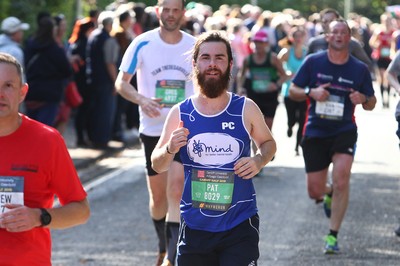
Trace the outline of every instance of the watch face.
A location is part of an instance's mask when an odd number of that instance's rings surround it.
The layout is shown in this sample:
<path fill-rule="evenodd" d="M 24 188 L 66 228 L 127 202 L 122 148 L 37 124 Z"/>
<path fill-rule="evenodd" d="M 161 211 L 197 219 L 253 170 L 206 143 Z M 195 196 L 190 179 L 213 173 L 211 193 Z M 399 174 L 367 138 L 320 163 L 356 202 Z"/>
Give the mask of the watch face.
<path fill-rule="evenodd" d="M 42 213 L 40 217 L 42 226 L 46 226 L 46 225 L 50 224 L 51 220 L 51 216 L 45 209 L 41 209 Z"/>

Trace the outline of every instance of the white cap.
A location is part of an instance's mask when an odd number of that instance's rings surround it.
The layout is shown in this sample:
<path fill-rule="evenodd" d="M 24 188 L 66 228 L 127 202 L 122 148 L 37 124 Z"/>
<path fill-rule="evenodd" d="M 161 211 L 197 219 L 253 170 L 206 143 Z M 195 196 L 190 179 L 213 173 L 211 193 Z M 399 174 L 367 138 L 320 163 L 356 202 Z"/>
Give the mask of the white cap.
<path fill-rule="evenodd" d="M 5 19 L 4 19 L 1 24 L 1 30 L 6 33 L 14 33 L 20 30 L 27 30 L 30 28 L 29 24 L 25 23 L 22 23 L 18 18 L 14 17 L 9 17 Z"/>

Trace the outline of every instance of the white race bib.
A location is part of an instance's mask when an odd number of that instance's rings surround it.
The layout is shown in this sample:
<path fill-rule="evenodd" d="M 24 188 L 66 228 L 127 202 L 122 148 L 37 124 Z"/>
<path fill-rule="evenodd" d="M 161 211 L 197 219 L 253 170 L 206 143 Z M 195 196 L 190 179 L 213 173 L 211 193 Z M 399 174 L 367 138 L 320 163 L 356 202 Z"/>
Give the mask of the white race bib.
<path fill-rule="evenodd" d="M 320 118 L 334 120 L 342 120 L 344 111 L 344 96 L 330 95 L 328 99 L 329 100 L 327 100 L 323 102 L 316 102 L 316 110 L 315 108 L 316 113 Z"/>

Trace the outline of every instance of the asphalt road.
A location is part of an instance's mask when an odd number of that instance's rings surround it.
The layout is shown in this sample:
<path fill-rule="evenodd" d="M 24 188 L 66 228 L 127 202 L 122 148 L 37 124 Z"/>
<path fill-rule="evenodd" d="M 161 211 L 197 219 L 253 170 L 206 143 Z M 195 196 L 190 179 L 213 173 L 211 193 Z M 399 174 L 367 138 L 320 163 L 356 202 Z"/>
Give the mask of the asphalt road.
<path fill-rule="evenodd" d="M 398 166 L 400 155 L 397 138 L 395 134 L 394 103 L 389 111 L 378 106 L 372 113 L 357 109 L 356 115 L 359 128 L 359 138 L 351 182 L 350 204 L 338 238 L 342 253 L 338 255 L 328 256 L 323 254 L 323 236 L 328 233 L 328 219 L 325 218 L 322 207 L 309 200 L 306 193 L 303 160 L 301 156 L 295 156 L 294 149 L 295 139 L 286 137 L 286 117 L 283 105 L 279 105 L 273 128 L 273 133 L 277 141 L 278 149 L 275 160 L 265 167 L 262 175 L 254 180 L 256 188 L 260 219 L 260 265 L 400 265 L 400 239 L 394 235 L 393 231 L 400 223 L 400 170 Z M 53 266 L 66 265 L 154 265 L 156 256 L 156 237 L 148 210 L 148 196 L 144 173 L 144 162 L 142 149 L 128 149 L 123 152 L 119 158 L 112 158 L 100 162 L 102 168 L 111 168 L 115 170 L 86 185 L 92 210 L 92 215 L 88 224 L 65 230 L 53 231 Z"/>

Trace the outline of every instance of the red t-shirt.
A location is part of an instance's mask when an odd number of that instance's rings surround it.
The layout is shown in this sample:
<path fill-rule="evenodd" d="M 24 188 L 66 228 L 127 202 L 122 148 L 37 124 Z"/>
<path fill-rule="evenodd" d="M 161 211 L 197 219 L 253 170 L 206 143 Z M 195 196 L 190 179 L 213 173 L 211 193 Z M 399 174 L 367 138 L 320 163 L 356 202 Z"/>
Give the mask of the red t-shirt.
<path fill-rule="evenodd" d="M 55 194 L 59 199 L 62 206 L 71 202 L 84 200 L 87 195 L 83 188 L 65 144 L 63 137 L 54 129 L 22 115 L 22 124 L 14 133 L 4 137 L 0 137 L 0 177 L 18 176 L 23 177 L 24 183 L 23 195 L 24 199 L 24 205 L 33 208 L 52 208 Z M 50 230 L 46 228 L 35 228 L 29 231 L 17 233 L 12 233 L 0 228 L 0 265 L 51 265 L 51 241 Z"/>

